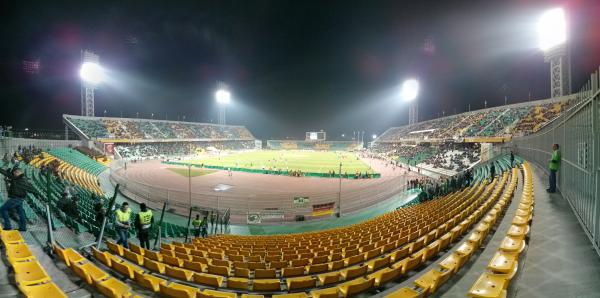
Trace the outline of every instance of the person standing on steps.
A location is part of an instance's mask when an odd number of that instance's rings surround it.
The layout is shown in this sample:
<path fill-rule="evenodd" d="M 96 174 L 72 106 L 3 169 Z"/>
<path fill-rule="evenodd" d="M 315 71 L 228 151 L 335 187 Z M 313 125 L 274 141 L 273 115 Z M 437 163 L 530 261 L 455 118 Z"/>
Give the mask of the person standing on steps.
<path fill-rule="evenodd" d="M 549 168 L 550 172 L 549 177 L 549 187 L 547 190 L 548 193 L 555 193 L 556 191 L 556 174 L 558 171 L 560 167 L 561 161 L 561 153 L 559 149 L 559 145 L 554 143 L 552 147 L 553 151 L 549 163 Z"/>
<path fill-rule="evenodd" d="M 153 221 L 153 215 L 152 211 L 148 209 L 145 203 L 140 203 L 140 211 L 135 221 L 135 225 L 137 229 L 137 232 L 141 247 L 145 249 L 150 249 L 149 238 L 150 231 L 152 227 Z"/>
<path fill-rule="evenodd" d="M 0 213 L 3 220 L 3 228 L 6 230 L 12 230 L 9 214 L 10 210 L 16 209 L 19 217 L 19 231 L 27 231 L 27 221 L 25 212 L 23 206 L 27 193 L 32 193 L 37 194 L 37 191 L 33 187 L 25 176 L 23 170 L 15 166 L 10 172 L 6 169 L 0 169 L 0 173 L 5 176 L 8 186 L 7 193 L 8 191 L 8 198 L 0 208 Z"/>
<path fill-rule="evenodd" d="M 128 248 L 128 243 L 130 223 L 131 214 L 131 210 L 130 210 L 127 202 L 123 202 L 120 208 L 115 211 L 115 215 L 116 219 L 115 221 L 118 238 L 117 244 L 121 244 L 123 247 Z"/>

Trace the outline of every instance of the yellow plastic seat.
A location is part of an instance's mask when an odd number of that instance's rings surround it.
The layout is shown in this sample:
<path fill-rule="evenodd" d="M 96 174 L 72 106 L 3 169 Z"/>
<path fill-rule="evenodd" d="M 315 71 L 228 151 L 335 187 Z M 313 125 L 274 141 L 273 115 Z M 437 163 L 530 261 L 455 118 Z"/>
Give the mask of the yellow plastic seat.
<path fill-rule="evenodd" d="M 450 277 L 453 272 L 448 270 L 446 271 L 440 271 L 436 269 L 432 269 L 421 276 L 413 282 L 419 287 L 423 289 L 423 292 L 430 293 L 435 293 L 440 285 L 446 282 Z"/>
<path fill-rule="evenodd" d="M 393 264 L 392 267 L 393 269 L 401 268 L 401 274 L 405 274 L 411 270 L 416 268 L 417 267 L 421 264 L 422 257 L 415 257 L 411 256 Z"/>
<path fill-rule="evenodd" d="M 397 262 L 401 260 L 406 257 L 409 253 L 410 247 L 408 246 L 404 246 L 404 247 L 391 253 L 390 256 L 390 260 L 392 263 Z"/>
<path fill-rule="evenodd" d="M 144 252 L 144 256 L 149 259 L 155 261 L 162 262 L 162 254 L 161 254 L 158 252 L 149 250 L 145 250 Z"/>
<path fill-rule="evenodd" d="M 301 266 L 302 267 L 297 267 L 283 268 L 282 271 L 282 277 L 287 277 L 300 276 L 304 274 L 305 267 Z"/>
<path fill-rule="evenodd" d="M 214 287 L 216 288 L 221 287 L 221 285 L 224 279 L 222 276 L 206 274 L 204 273 L 195 273 L 194 272 L 193 277 L 194 282 Z"/>
<path fill-rule="evenodd" d="M 364 259 L 364 255 L 360 254 L 361 255 L 355 255 L 348 258 L 344 259 L 344 264 L 345 266 L 349 266 L 357 264 L 363 261 Z"/>
<path fill-rule="evenodd" d="M 129 279 L 133 279 L 134 277 L 134 271 L 138 270 L 131 265 L 127 263 L 123 263 L 113 262 L 111 267 L 116 271 L 120 273 Z"/>
<path fill-rule="evenodd" d="M 286 282 L 288 290 L 289 291 L 298 289 L 311 288 L 316 286 L 316 279 L 313 278 L 309 276 L 304 276 L 306 277 L 302 277 L 288 278 L 287 277 Z"/>
<path fill-rule="evenodd" d="M 105 279 L 109 277 L 107 273 L 103 271 L 99 268 L 91 263 L 83 263 L 82 264 L 76 263 L 72 264 L 72 268 L 75 273 L 81 278 L 85 280 L 88 284 L 92 285 L 94 280 L 101 280 Z"/>
<path fill-rule="evenodd" d="M 229 267 L 221 266 L 214 266 L 209 264 L 208 266 L 207 264 L 208 273 L 225 276 L 229 276 L 230 274 L 230 269 Z"/>
<path fill-rule="evenodd" d="M 0 230 L 0 238 L 5 245 L 12 244 L 23 243 L 25 242 L 20 233 L 18 230 Z"/>
<path fill-rule="evenodd" d="M 201 297 L 212 298 L 236 298 L 237 294 L 236 293 L 220 291 L 208 289 L 204 289 L 206 290 L 202 291 L 197 294 L 197 298 L 203 298 Z"/>
<path fill-rule="evenodd" d="M 194 271 L 198 272 L 202 272 L 206 269 L 207 265 L 199 262 L 184 260 L 183 263 L 183 268 Z"/>
<path fill-rule="evenodd" d="M 365 265 L 361 265 L 363 266 L 360 266 L 349 268 L 340 272 L 340 274 L 345 280 L 349 280 L 362 275 L 366 274 L 368 267 Z"/>
<path fill-rule="evenodd" d="M 252 294 L 243 294 L 242 293 L 241 298 L 265 298 L 264 295 Z"/>
<path fill-rule="evenodd" d="M 26 286 L 19 286 L 19 288 L 25 297 L 32 298 L 42 297 L 53 298 L 67 298 L 68 296 L 53 282 L 43 284 Z"/>
<path fill-rule="evenodd" d="M 528 225 L 520 226 L 515 225 L 511 225 L 507 233 L 507 235 L 515 238 L 522 238 L 526 236 L 529 232 L 529 228 L 530 229 Z"/>
<path fill-rule="evenodd" d="M 127 249 L 123 249 L 123 256 L 128 260 L 132 262 L 137 265 L 143 265 L 144 261 L 144 257 Z"/>
<path fill-rule="evenodd" d="M 306 267 L 307 273 L 308 274 L 315 274 L 325 272 L 328 270 L 329 265 L 326 263 L 322 264 L 310 265 Z"/>
<path fill-rule="evenodd" d="M 108 241 L 106 241 L 107 246 L 109 250 L 110 251 L 120 256 L 123 256 L 123 248 L 122 246 L 112 242 Z"/>
<path fill-rule="evenodd" d="M 513 252 L 518 253 L 522 252 L 525 246 L 525 242 L 524 240 L 507 236 L 502 241 L 500 246 L 500 250 L 502 250 L 506 252 Z"/>
<path fill-rule="evenodd" d="M 182 280 L 186 281 L 190 281 L 194 272 L 186 269 L 169 266 L 166 266 L 165 273 L 168 276 Z"/>
<path fill-rule="evenodd" d="M 92 253 L 93 257 L 108 267 L 111 267 L 112 265 L 112 259 L 109 257 L 107 252 L 103 252 L 99 250 L 92 246 Z"/>
<path fill-rule="evenodd" d="M 491 260 L 487 267 L 490 270 L 495 273 L 508 274 L 510 280 L 514 275 L 518 267 L 518 260 L 519 256 L 518 253 L 513 253 L 501 251 L 497 251 Z"/>
<path fill-rule="evenodd" d="M 275 278 L 276 276 L 276 270 L 274 269 L 256 269 L 254 272 L 254 278 Z"/>
<path fill-rule="evenodd" d="M 28 247 L 27 244 L 23 243 L 17 243 L 15 244 L 11 244 L 5 245 L 7 258 L 8 260 L 11 264 L 15 262 L 22 261 L 27 261 L 35 259 L 35 257 L 31 252 Z"/>
<path fill-rule="evenodd" d="M 426 296 L 422 293 L 418 292 L 417 290 L 406 287 L 403 287 L 386 296 L 386 298 L 421 298 Z"/>
<path fill-rule="evenodd" d="M 467 257 L 467 259 L 471 257 L 474 252 L 476 248 L 472 245 L 467 242 L 464 242 L 457 248 L 455 252 L 459 254 Z"/>
<path fill-rule="evenodd" d="M 135 244 L 130 242 L 129 245 L 129 249 L 133 252 L 142 256 L 146 255 L 145 254 L 145 249 Z"/>
<path fill-rule="evenodd" d="M 454 252 L 440 262 L 439 264 L 442 269 L 453 271 L 451 272 L 456 273 L 464 263 L 465 259 L 458 255 L 458 253 Z"/>
<path fill-rule="evenodd" d="M 339 296 L 337 287 L 331 287 L 333 288 L 328 288 L 316 290 L 311 291 L 310 293 L 312 297 L 313 298 L 338 298 Z"/>
<path fill-rule="evenodd" d="M 306 293 L 302 292 L 298 292 L 300 293 L 296 293 L 280 294 L 272 295 L 273 298 L 305 298 L 309 297 Z"/>
<path fill-rule="evenodd" d="M 372 272 L 373 271 L 385 266 L 389 265 L 390 261 L 390 256 L 387 256 L 383 258 L 377 258 L 379 259 L 372 260 L 366 263 L 367 267 L 368 267 L 368 271 Z"/>
<path fill-rule="evenodd" d="M 280 280 L 278 279 L 255 279 L 253 283 L 253 290 L 256 291 L 280 291 L 281 289 Z"/>
<path fill-rule="evenodd" d="M 160 284 L 160 294 L 166 297 L 175 298 L 196 298 L 198 291 L 198 289 L 193 287 L 175 283 L 172 283 L 168 285 L 164 284 Z"/>
<path fill-rule="evenodd" d="M 227 279 L 227 287 L 233 289 L 245 290 L 246 292 L 248 289 L 248 281 L 250 281 L 246 278 L 245 278 L 232 277 Z"/>
<path fill-rule="evenodd" d="M 380 286 L 387 282 L 400 276 L 401 272 L 401 268 L 384 268 L 380 270 L 369 275 L 368 274 L 368 278 L 373 278 L 375 279 L 374 284 L 376 286 Z"/>
<path fill-rule="evenodd" d="M 12 265 L 14 269 L 15 273 L 15 280 L 19 286 L 25 286 L 29 285 L 42 283 L 50 281 L 50 278 L 45 271 L 41 265 L 36 259 L 31 261 L 21 262 L 16 262 Z"/>
<path fill-rule="evenodd" d="M 166 265 L 157 261 L 154 261 L 148 258 L 144 258 L 144 267 L 154 272 L 161 273 L 159 274 L 163 274 L 165 273 Z"/>
<path fill-rule="evenodd" d="M 101 293 L 107 297 L 112 298 L 126 298 L 132 295 L 130 287 L 124 283 L 114 278 L 110 278 L 102 281 L 95 280 L 95 286 L 98 290 Z"/>
<path fill-rule="evenodd" d="M 160 285 L 162 284 L 166 285 L 167 281 L 166 280 L 152 275 L 146 274 L 143 273 L 138 271 L 134 271 L 134 279 L 138 285 L 139 285 L 145 288 L 150 289 L 155 292 L 159 292 L 160 290 Z"/>
<path fill-rule="evenodd" d="M 343 297 L 347 297 L 367 290 L 373 287 L 374 283 L 374 278 L 370 278 L 366 279 L 362 278 L 358 278 L 353 280 L 346 282 L 338 286 L 339 291 Z"/>
<path fill-rule="evenodd" d="M 163 254 L 162 253 L 162 257 L 163 263 L 176 267 L 181 267 L 183 264 L 183 260 L 176 257 Z"/>
<path fill-rule="evenodd" d="M 481 275 L 473 285 L 466 296 L 473 297 L 506 297 L 507 293 L 506 289 L 508 286 L 508 278 L 504 275 L 499 275 L 485 272 Z"/>

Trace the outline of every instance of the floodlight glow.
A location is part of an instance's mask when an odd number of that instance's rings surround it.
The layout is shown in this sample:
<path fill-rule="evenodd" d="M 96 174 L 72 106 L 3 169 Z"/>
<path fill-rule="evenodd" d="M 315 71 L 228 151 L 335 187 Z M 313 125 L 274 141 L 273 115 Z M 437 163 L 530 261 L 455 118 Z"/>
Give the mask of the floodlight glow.
<path fill-rule="evenodd" d="M 80 71 L 80 76 L 83 81 L 95 85 L 99 84 L 104 80 L 105 76 L 103 68 L 99 64 L 91 62 L 86 62 L 81 65 Z"/>
<path fill-rule="evenodd" d="M 401 93 L 401 98 L 406 101 L 410 101 L 414 100 L 418 96 L 419 88 L 419 82 L 415 79 L 408 79 L 403 83 Z"/>
<path fill-rule="evenodd" d="M 231 96 L 230 92 L 226 90 L 222 89 L 215 91 L 215 95 L 216 101 L 220 104 L 227 104 L 230 102 Z"/>
<path fill-rule="evenodd" d="M 376 139 L 377 137 L 376 133 L 375 135 L 374 133 L 372 136 L 373 139 Z"/>
<path fill-rule="evenodd" d="M 566 42 L 566 23 L 563 8 L 556 8 L 547 11 L 542 15 L 538 23 L 539 46 L 542 51 L 546 51 L 554 47 L 562 44 Z"/>

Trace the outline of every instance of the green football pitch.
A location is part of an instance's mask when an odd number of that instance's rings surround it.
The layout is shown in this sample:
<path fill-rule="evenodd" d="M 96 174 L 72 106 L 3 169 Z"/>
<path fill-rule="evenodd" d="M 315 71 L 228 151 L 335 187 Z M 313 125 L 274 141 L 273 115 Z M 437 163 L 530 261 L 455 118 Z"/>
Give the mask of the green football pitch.
<path fill-rule="evenodd" d="M 262 169 L 298 171 L 318 173 L 327 173 L 331 171 L 339 172 L 339 166 L 342 162 L 342 173 L 353 174 L 357 172 L 366 173 L 373 173 L 374 171 L 369 165 L 357 158 L 356 154 L 350 152 L 346 152 L 294 150 L 265 150 L 261 151 L 254 151 L 235 153 L 230 153 L 225 155 L 215 156 L 204 155 L 190 162 L 197 164 L 201 164 L 213 166 L 228 167 L 237 167 L 251 169 Z"/>

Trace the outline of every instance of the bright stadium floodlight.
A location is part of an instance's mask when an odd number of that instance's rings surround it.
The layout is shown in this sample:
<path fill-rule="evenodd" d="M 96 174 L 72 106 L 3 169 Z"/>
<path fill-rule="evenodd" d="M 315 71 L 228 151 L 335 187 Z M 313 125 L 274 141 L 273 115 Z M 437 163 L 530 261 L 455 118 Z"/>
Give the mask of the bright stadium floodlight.
<path fill-rule="evenodd" d="M 408 79 L 402 84 L 401 95 L 400 93 L 401 97 L 404 101 L 411 101 L 415 100 L 418 95 L 419 91 L 419 82 L 415 79 Z"/>
<path fill-rule="evenodd" d="M 538 25 L 539 48 L 543 51 L 549 50 L 557 46 L 565 43 L 567 38 L 566 33 L 566 24 L 564 12 L 563 8 L 555 8 L 545 12 L 539 20 Z"/>
<path fill-rule="evenodd" d="M 376 133 L 375 135 L 374 133 L 372 136 L 372 139 L 376 139 L 377 137 Z"/>
<path fill-rule="evenodd" d="M 220 89 L 215 92 L 215 96 L 216 100 L 219 104 L 226 104 L 230 103 L 231 97 L 231 95 L 229 91 L 224 89 Z"/>
<path fill-rule="evenodd" d="M 84 62 L 81 67 L 79 73 L 82 80 L 86 83 L 93 85 L 97 85 L 103 82 L 105 78 L 104 69 L 98 64 L 93 62 Z"/>

